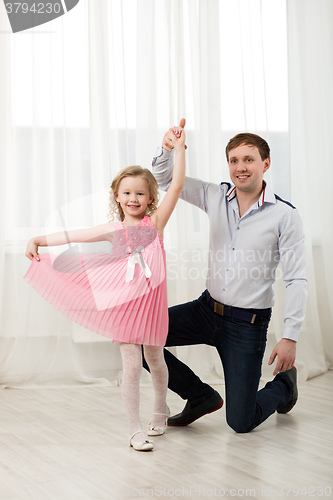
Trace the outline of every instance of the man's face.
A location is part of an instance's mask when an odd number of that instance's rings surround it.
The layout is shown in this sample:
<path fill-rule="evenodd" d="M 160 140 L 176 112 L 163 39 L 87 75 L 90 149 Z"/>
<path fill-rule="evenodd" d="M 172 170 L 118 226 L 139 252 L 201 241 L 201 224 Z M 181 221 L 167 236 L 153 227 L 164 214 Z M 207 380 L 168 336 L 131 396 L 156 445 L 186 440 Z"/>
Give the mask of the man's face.
<path fill-rule="evenodd" d="M 246 145 L 241 145 L 229 151 L 229 161 L 228 161 L 230 176 L 231 180 L 239 191 L 256 194 L 261 191 L 264 172 L 266 172 L 270 165 L 270 158 L 262 160 L 257 147 Z"/>

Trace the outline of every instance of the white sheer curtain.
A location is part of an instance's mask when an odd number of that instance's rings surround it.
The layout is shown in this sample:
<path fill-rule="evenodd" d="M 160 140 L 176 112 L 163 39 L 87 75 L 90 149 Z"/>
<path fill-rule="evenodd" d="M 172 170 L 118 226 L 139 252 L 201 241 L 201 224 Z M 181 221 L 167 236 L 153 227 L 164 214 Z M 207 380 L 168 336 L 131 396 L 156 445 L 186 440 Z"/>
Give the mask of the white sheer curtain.
<path fill-rule="evenodd" d="M 308 0 L 304 3 L 300 0 L 288 0 L 289 104 L 290 126 L 291 192 L 293 201 L 299 209 L 304 222 L 307 241 L 308 286 L 309 294 L 306 319 L 299 348 L 300 356 L 308 377 L 320 373 L 328 367 L 332 369 L 333 361 L 333 229 L 331 220 L 333 211 L 332 194 L 333 179 L 332 166 L 333 142 L 333 126 L 332 122 L 333 104 L 332 90 L 333 86 L 333 36 L 332 32 L 333 20 L 333 3 L 328 0 Z"/>
<path fill-rule="evenodd" d="M 165 131 L 183 116 L 187 117 L 188 145 L 188 174 L 216 182 L 229 180 L 223 146 L 237 132 L 246 130 L 262 134 L 271 145 L 273 165 L 267 180 L 278 194 L 300 207 L 308 237 L 311 292 L 307 319 L 299 346 L 298 364 L 302 379 L 324 372 L 332 361 L 330 304 L 323 287 L 324 279 L 328 291 L 333 282 L 328 267 L 332 241 L 329 227 L 316 223 L 307 207 L 315 178 L 314 172 L 295 184 L 295 172 L 301 167 L 299 149 L 311 168 L 307 123 L 301 117 L 311 102 L 306 93 L 297 99 L 297 85 L 309 85 L 306 79 L 298 77 L 311 63 L 299 37 L 306 33 L 299 2 L 288 4 L 288 27 L 300 23 L 300 34 L 287 37 L 286 4 L 280 0 L 199 1 L 189 0 L 81 0 L 74 10 L 53 22 L 25 33 L 11 35 L 4 8 L 0 6 L 1 38 L 0 120 L 1 216 L 1 262 L 0 385 L 12 387 L 61 386 L 116 383 L 121 374 L 121 363 L 118 346 L 73 324 L 41 299 L 21 278 L 30 264 L 24 256 L 26 242 L 33 235 L 58 229 L 88 226 L 105 221 L 108 209 L 107 190 L 115 173 L 128 164 L 150 165 L 151 158 Z M 204 289 L 208 234 L 206 216 L 195 208 L 180 202 L 170 222 L 165 236 L 168 264 L 168 293 L 170 305 L 193 299 Z M 207 380 L 219 382 L 223 375 L 220 362 L 213 348 L 202 346 L 173 350 Z M 281 334 L 283 325 L 283 281 L 276 285 L 276 304 L 269 336 L 268 351 Z M 331 58 L 331 43 L 315 61 L 320 75 Z M 324 131 L 328 134 L 329 114 L 324 105 L 316 110 Z M 288 121 L 287 39 L 288 40 L 290 100 L 290 131 Z M 330 36 L 327 18 L 321 29 L 321 43 Z M 324 23 L 325 11 L 313 6 L 315 16 Z M 321 153 L 329 154 L 329 142 L 321 141 Z M 328 163 L 324 189 L 328 196 Z M 326 79 L 327 99 L 332 80 Z"/>

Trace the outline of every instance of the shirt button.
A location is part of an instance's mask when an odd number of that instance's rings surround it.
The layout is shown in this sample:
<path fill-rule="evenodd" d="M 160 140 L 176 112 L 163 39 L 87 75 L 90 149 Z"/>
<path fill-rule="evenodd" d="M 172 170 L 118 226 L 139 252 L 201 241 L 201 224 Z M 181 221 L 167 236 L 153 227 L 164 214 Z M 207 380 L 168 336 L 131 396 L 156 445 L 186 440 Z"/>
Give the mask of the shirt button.
<path fill-rule="evenodd" d="M 237 230 L 239 230 L 239 227 L 237 227 Z"/>
<path fill-rule="evenodd" d="M 235 250 L 235 248 L 232 248 L 232 250 Z"/>
<path fill-rule="evenodd" d="M 225 289 L 222 290 L 225 291 Z"/>

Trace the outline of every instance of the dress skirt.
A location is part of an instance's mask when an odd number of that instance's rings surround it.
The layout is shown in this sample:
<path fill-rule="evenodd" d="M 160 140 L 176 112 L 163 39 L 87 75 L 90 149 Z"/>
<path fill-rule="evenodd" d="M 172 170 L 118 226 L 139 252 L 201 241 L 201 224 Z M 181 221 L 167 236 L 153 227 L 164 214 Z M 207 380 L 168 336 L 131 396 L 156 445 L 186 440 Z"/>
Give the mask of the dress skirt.
<path fill-rule="evenodd" d="M 94 332 L 118 342 L 164 346 L 168 330 L 168 314 L 166 280 L 166 263 L 162 237 L 155 229 L 149 216 L 145 216 L 136 226 L 125 227 L 119 222 L 114 223 L 112 250 L 109 254 L 101 253 L 67 255 L 67 252 L 60 256 L 40 254 L 40 261 L 33 260 L 24 278 L 37 292 L 59 311 L 76 323 Z"/>

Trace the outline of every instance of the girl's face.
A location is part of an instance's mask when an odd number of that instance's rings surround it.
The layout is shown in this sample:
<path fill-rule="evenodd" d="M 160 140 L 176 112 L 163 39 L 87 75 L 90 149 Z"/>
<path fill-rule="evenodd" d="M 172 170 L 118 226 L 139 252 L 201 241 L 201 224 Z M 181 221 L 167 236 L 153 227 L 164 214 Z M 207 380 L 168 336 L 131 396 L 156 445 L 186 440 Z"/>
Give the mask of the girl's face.
<path fill-rule="evenodd" d="M 125 219 L 128 216 L 136 218 L 142 218 L 144 215 L 148 204 L 150 204 L 152 200 L 149 190 L 149 186 L 147 180 L 139 176 L 130 176 L 122 179 L 119 185 L 118 193 L 116 193 L 115 199 L 120 205 L 125 215 Z"/>

